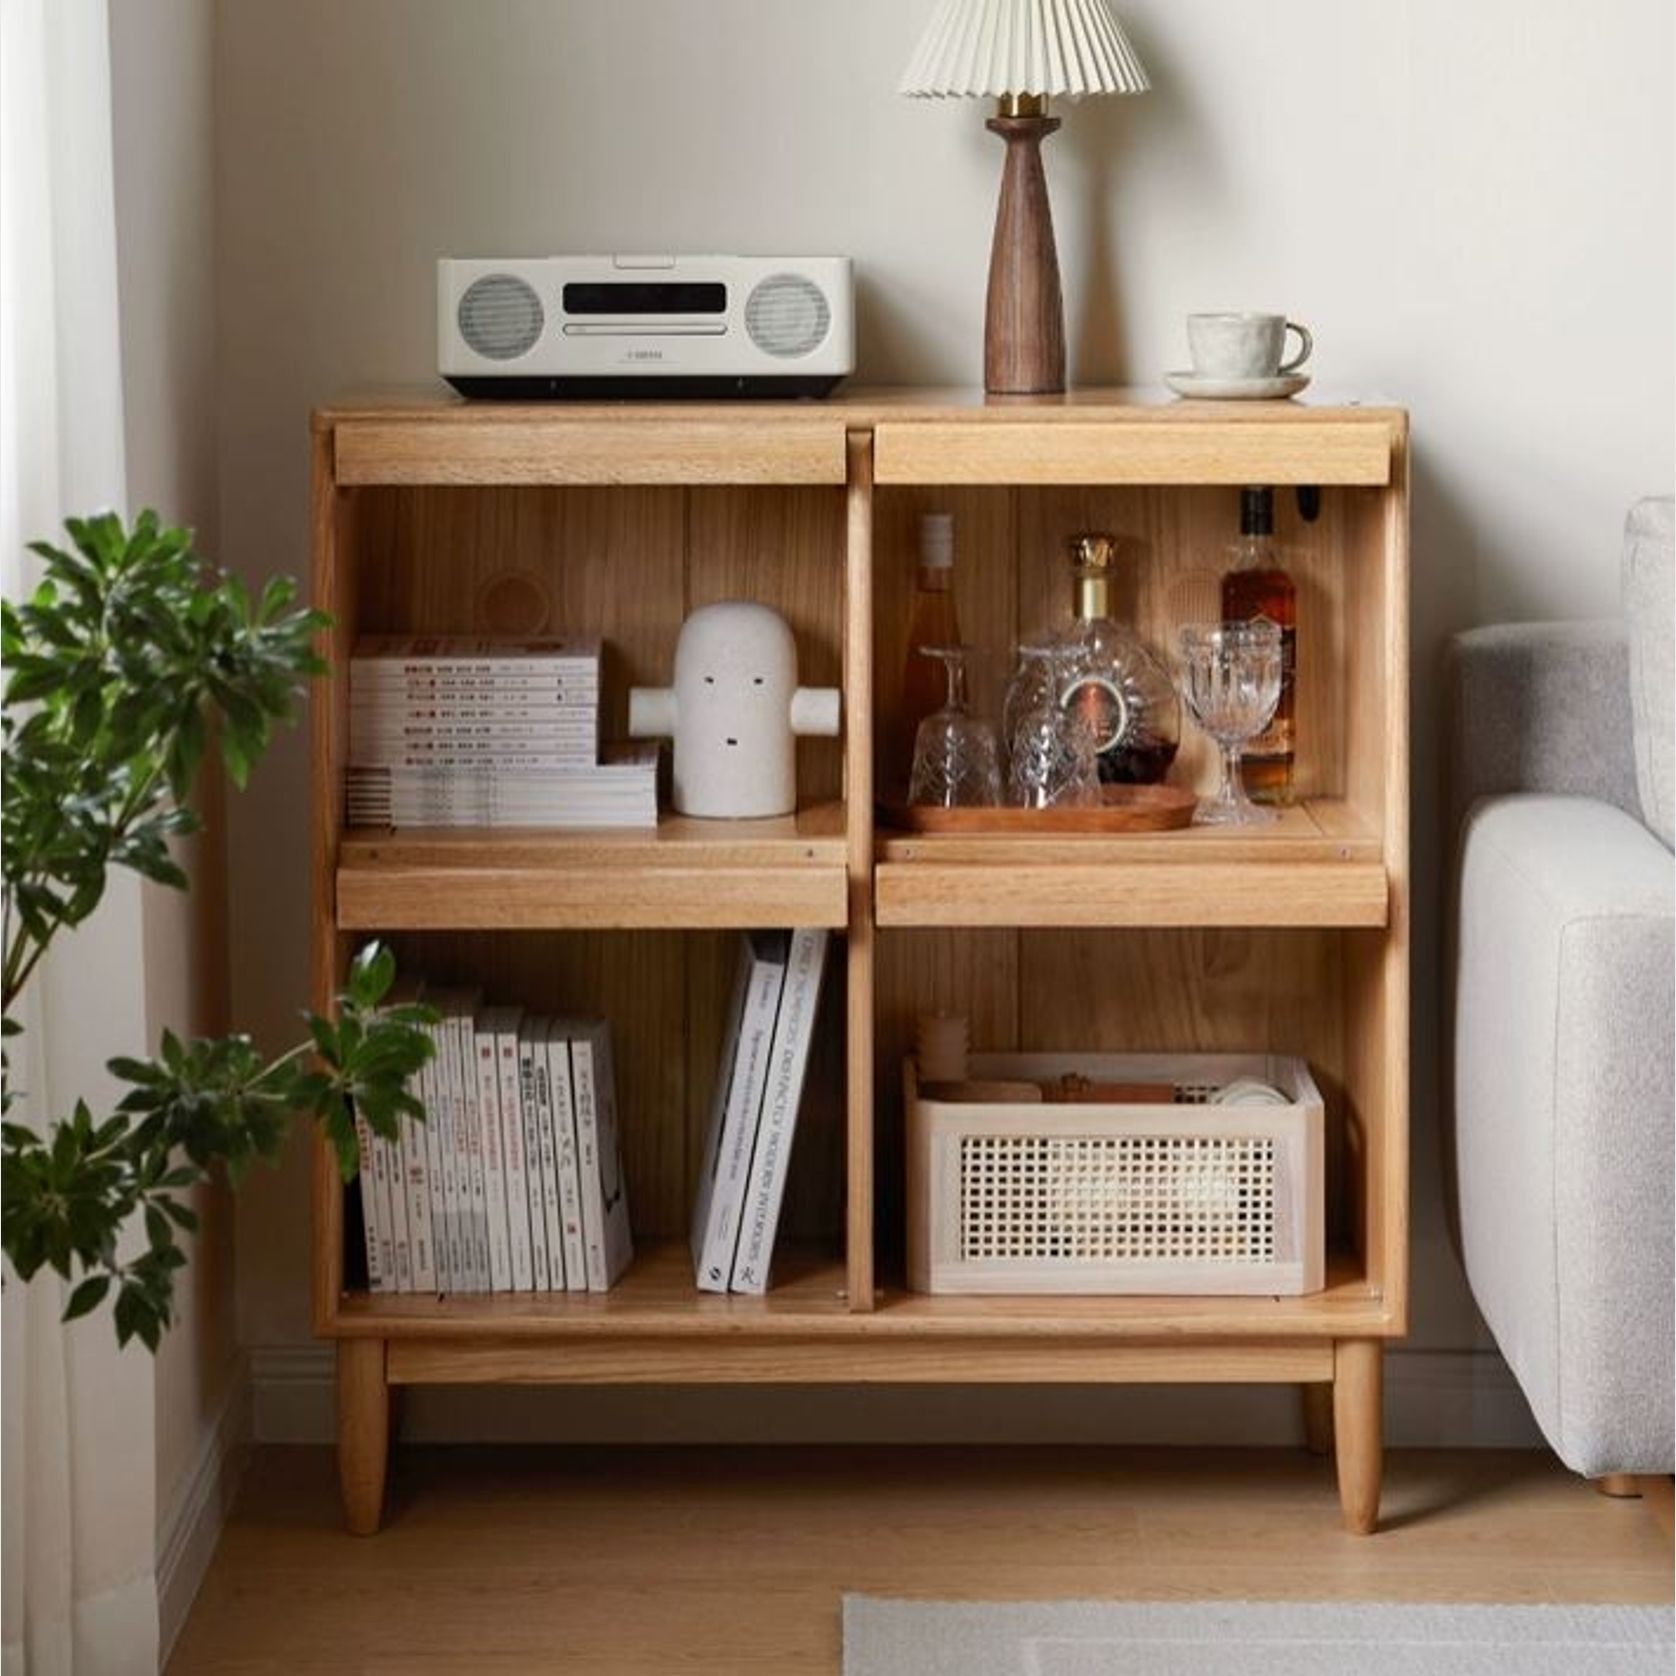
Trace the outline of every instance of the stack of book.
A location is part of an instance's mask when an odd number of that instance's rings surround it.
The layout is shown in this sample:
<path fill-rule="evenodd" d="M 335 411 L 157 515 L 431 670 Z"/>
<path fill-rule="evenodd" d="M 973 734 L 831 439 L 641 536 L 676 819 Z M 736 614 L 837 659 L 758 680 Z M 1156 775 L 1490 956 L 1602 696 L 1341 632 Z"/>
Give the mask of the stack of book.
<path fill-rule="evenodd" d="M 767 1286 L 817 1011 L 828 934 L 824 929 L 751 933 L 743 937 L 694 1209 L 690 1243 L 697 1285 L 704 1291 L 763 1293 Z"/>
<path fill-rule="evenodd" d="M 346 814 L 351 825 L 586 828 L 655 826 L 657 818 L 657 747 L 633 746 L 599 761 L 601 647 L 597 639 L 377 636 L 358 641 L 350 663 L 350 727 Z"/>
<path fill-rule="evenodd" d="M 369 1286 L 374 1292 L 605 1291 L 632 1259 L 632 1244 L 621 1160 L 610 1032 L 605 1021 L 535 1018 L 516 1007 L 483 1007 L 478 992 L 403 985 L 398 999 L 424 999 L 442 1015 L 430 1031 L 436 1052 L 411 1089 L 427 1109 L 427 1122 L 405 1121 L 395 1142 L 374 1136 L 359 1119 L 362 1201 Z"/>

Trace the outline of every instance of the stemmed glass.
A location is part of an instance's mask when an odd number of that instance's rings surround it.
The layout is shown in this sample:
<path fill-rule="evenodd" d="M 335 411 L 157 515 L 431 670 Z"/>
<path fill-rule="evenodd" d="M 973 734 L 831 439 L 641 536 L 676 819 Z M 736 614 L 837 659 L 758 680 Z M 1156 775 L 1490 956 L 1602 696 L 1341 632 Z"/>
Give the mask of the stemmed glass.
<path fill-rule="evenodd" d="M 970 713 L 967 696 L 967 646 L 924 646 L 920 653 L 943 661 L 947 682 L 946 704 L 920 723 L 916 736 L 909 792 L 909 804 L 947 808 L 993 806 L 1001 802 L 999 762 L 995 733 L 988 722 Z"/>
<path fill-rule="evenodd" d="M 1017 668 L 1007 691 L 1002 714 L 1007 753 L 1006 797 L 1009 804 L 1027 808 L 1094 805 L 1100 799 L 1097 742 L 1082 710 L 1063 704 L 1068 650 L 1060 645 L 1036 643 L 1019 646 Z"/>
<path fill-rule="evenodd" d="M 1270 724 L 1281 694 L 1282 638 L 1278 625 L 1263 619 L 1253 621 L 1190 625 L 1180 631 L 1185 697 L 1196 723 L 1216 741 L 1221 751 L 1221 782 L 1214 798 L 1201 802 L 1194 819 L 1197 824 L 1261 824 L 1277 819 L 1274 811 L 1252 803 L 1245 793 L 1239 764 L 1244 745 Z"/>

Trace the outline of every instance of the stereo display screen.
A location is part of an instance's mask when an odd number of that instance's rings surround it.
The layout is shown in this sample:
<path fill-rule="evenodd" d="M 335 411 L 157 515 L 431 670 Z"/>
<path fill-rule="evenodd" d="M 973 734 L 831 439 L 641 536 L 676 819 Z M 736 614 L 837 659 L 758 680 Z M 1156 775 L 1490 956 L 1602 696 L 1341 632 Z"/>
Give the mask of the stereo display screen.
<path fill-rule="evenodd" d="M 726 310 L 726 286 L 718 282 L 694 282 L 615 281 L 566 283 L 562 292 L 563 311 L 568 315 L 664 315 L 723 314 Z"/>

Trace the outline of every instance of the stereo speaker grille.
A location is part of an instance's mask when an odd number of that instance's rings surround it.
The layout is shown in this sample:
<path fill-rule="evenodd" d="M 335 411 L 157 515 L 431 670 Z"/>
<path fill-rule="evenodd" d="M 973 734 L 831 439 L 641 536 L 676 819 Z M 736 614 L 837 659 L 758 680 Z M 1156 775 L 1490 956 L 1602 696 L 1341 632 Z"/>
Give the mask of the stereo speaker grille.
<path fill-rule="evenodd" d="M 527 354 L 539 340 L 544 324 L 544 312 L 539 296 L 532 286 L 514 274 L 498 273 L 482 277 L 471 284 L 460 298 L 456 314 L 462 339 L 477 354 L 491 360 L 509 361 Z"/>
<path fill-rule="evenodd" d="M 802 357 L 816 350 L 826 337 L 831 323 L 831 310 L 827 298 L 817 284 L 801 274 L 781 273 L 766 277 L 755 286 L 746 301 L 745 324 L 750 340 L 767 354 L 786 359 Z"/>

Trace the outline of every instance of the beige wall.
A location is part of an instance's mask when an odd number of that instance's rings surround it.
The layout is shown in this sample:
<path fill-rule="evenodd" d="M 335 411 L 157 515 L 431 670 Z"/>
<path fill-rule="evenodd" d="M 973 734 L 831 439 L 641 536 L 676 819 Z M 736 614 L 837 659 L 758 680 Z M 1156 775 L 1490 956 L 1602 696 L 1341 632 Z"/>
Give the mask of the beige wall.
<path fill-rule="evenodd" d="M 1618 527 L 1632 497 L 1669 487 L 1672 452 L 1672 18 L 1669 0 L 1620 0 L 1584 13 L 1557 0 L 1269 0 L 1121 0 L 1156 91 L 1070 111 L 1050 159 L 1076 378 L 1149 382 L 1183 359 L 1181 315 L 1199 307 L 1283 307 L 1315 328 L 1322 384 L 1394 397 L 1413 408 L 1416 440 L 1414 613 L 1418 883 L 1422 905 L 1435 890 L 1434 673 L 1445 634 L 1472 621 L 1608 613 L 1616 603 Z M 306 564 L 306 409 L 347 384 L 426 378 L 434 364 L 433 260 L 447 253 L 712 249 L 850 252 L 860 262 L 861 376 L 874 381 L 975 379 L 998 153 L 975 108 L 906 102 L 892 92 L 930 0 L 223 0 L 217 46 L 221 452 L 225 548 L 254 575 Z M 231 819 L 236 1016 L 279 1040 L 305 995 L 306 862 L 303 740 L 284 740 Z M 260 1347 L 307 1341 L 306 1172 L 302 1150 L 241 1196 L 239 1320 L 244 1340 Z M 1482 1342 L 1443 1231 L 1436 1167 L 1430 918 L 1422 916 L 1417 987 L 1415 1344 L 1448 1351 Z"/>
<path fill-rule="evenodd" d="M 122 0 L 110 8 L 119 277 L 128 479 L 131 507 L 155 506 L 166 520 L 195 526 L 203 552 L 220 553 L 215 423 L 212 0 Z M 177 1285 L 178 1317 L 156 1360 L 156 1496 L 160 1525 L 167 1530 L 177 1499 L 226 1399 L 236 1367 L 231 1208 L 224 1190 L 204 1190 L 197 1199 L 204 1227 Z M 208 828 L 187 846 L 191 895 L 148 886 L 144 901 L 147 1021 L 153 1043 L 162 1029 L 211 1033 L 227 1026 L 226 881 L 223 798 L 212 776 L 204 799 Z"/>

